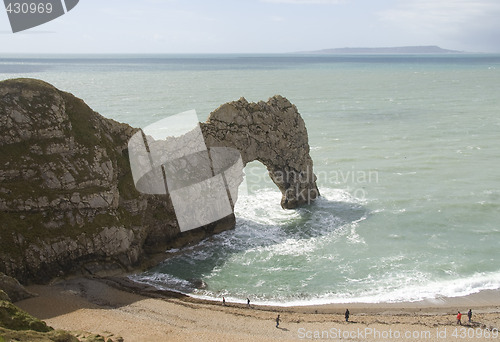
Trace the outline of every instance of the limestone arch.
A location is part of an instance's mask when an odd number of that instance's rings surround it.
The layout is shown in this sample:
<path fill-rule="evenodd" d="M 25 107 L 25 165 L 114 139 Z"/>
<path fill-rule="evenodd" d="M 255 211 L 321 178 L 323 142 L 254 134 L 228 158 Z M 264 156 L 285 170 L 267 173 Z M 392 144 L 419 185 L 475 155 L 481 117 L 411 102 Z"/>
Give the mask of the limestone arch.
<path fill-rule="evenodd" d="M 320 195 L 316 183 L 316 177 L 313 171 L 313 162 L 310 156 L 307 130 L 304 122 L 296 107 L 285 98 L 276 94 L 266 102 L 250 103 L 243 98 L 236 101 L 224 104 L 212 112 L 206 122 L 200 124 L 207 147 L 230 147 L 238 149 L 241 154 L 244 166 L 249 162 L 257 160 L 266 166 L 270 177 L 282 193 L 281 206 L 285 209 L 292 209 L 315 200 Z"/>

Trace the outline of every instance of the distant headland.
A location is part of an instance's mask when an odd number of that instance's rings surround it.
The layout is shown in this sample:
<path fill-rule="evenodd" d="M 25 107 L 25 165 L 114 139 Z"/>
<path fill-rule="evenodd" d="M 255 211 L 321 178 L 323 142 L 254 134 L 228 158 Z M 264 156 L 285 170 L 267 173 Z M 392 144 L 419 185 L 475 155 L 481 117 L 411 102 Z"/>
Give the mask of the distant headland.
<path fill-rule="evenodd" d="M 463 51 L 444 49 L 437 46 L 404 46 L 400 47 L 376 47 L 372 48 L 366 47 L 351 47 L 337 48 L 327 49 L 312 51 L 307 51 L 297 52 L 300 53 L 325 54 L 434 54 L 457 53 L 463 53 Z"/>

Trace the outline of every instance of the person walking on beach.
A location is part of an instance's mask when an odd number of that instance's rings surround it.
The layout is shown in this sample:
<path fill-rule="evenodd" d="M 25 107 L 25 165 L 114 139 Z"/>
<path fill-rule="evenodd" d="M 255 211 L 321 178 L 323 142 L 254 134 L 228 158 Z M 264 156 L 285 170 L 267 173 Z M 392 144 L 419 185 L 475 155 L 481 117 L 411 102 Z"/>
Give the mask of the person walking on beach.
<path fill-rule="evenodd" d="M 276 319 L 276 328 L 280 327 L 279 326 L 280 320 L 280 316 L 279 313 Z"/>
<path fill-rule="evenodd" d="M 350 314 L 349 310 L 347 309 L 346 308 L 345 317 L 345 321 L 348 322 Z"/>
<path fill-rule="evenodd" d="M 225 298 L 224 295 L 222 301 L 224 307 L 226 304 Z"/>
<path fill-rule="evenodd" d="M 247 296 L 247 307 L 250 307 L 250 300 Z"/>
<path fill-rule="evenodd" d="M 457 318 L 457 324 L 461 325 L 461 321 L 462 313 L 461 315 L 460 311 L 458 311 Z"/>
<path fill-rule="evenodd" d="M 470 308 L 467 314 L 468 318 L 468 322 L 471 323 L 472 315 L 472 311 Z"/>

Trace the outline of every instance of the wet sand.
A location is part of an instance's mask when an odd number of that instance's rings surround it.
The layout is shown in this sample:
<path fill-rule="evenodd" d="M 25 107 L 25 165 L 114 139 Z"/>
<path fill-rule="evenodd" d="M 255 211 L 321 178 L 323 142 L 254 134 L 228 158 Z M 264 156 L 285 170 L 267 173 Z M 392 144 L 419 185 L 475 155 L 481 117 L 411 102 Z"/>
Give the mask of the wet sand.
<path fill-rule="evenodd" d="M 500 340 L 499 334 L 495 329 L 500 327 L 500 291 L 485 291 L 470 296 L 409 303 L 379 304 L 338 304 L 300 307 L 272 307 L 227 303 L 199 300 L 172 293 L 159 291 L 147 286 L 134 284 L 123 278 L 109 278 L 101 279 L 76 278 L 55 282 L 51 285 L 27 287 L 40 296 L 16 303 L 20 307 L 55 328 L 79 332 L 87 332 L 124 337 L 124 341 L 293 341 L 301 340 L 396 341 L 487 341 Z M 474 313 L 472 324 L 467 323 L 467 312 L 471 307 Z M 463 313 L 462 326 L 456 324 L 456 315 L 459 310 Z M 350 322 L 345 322 L 344 314 L 346 307 L 351 311 Z M 281 323 L 277 329 L 275 319 L 280 313 Z"/>

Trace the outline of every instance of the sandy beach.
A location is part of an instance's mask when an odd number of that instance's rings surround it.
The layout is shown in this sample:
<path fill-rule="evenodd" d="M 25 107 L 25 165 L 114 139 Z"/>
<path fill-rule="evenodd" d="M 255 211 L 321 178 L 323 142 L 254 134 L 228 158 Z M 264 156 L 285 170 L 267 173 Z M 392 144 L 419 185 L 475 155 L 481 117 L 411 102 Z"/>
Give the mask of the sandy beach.
<path fill-rule="evenodd" d="M 16 303 L 21 308 L 55 328 L 79 332 L 97 333 L 109 336 L 122 336 L 125 342 L 136 341 L 288 341 L 306 340 L 391 341 L 490 341 L 499 339 L 496 328 L 500 327 L 500 291 L 485 291 L 471 296 L 412 303 L 380 304 L 342 304 L 300 307 L 273 307 L 237 304 L 205 301 L 158 291 L 149 287 L 132 284 L 122 278 L 93 279 L 85 278 L 75 278 L 56 282 L 44 286 L 36 285 L 27 288 L 40 296 Z M 463 313 L 462 326 L 456 324 L 456 315 L 459 310 Z M 474 314 L 472 324 L 467 323 L 467 311 L 471 308 Z M 345 322 L 344 316 L 345 308 L 349 308 L 351 315 L 349 323 Z M 276 329 L 276 318 L 280 313 L 281 324 Z"/>

